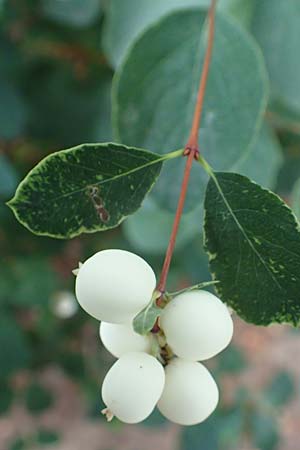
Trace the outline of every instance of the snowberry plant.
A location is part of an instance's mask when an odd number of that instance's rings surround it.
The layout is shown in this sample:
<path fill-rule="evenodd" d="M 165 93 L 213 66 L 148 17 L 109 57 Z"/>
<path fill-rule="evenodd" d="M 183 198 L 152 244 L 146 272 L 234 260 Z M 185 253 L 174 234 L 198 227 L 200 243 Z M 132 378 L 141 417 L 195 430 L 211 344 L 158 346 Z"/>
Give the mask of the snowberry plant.
<path fill-rule="evenodd" d="M 216 1 L 212 0 L 208 17 L 205 10 L 194 8 L 182 8 L 164 17 L 138 36 L 117 68 L 113 85 L 112 105 L 116 143 L 84 144 L 49 155 L 36 166 L 21 183 L 9 204 L 17 219 L 33 233 L 67 239 L 82 234 L 112 229 L 138 210 L 147 194 L 151 191 L 151 199 L 159 208 L 175 214 L 170 238 L 161 272 L 155 275 L 149 264 L 138 255 L 117 249 L 99 251 L 76 269 L 76 295 L 79 303 L 86 312 L 100 321 L 100 337 L 107 350 L 118 358 L 106 375 L 102 387 L 102 397 L 106 407 L 104 412 L 109 420 L 114 416 L 127 423 L 137 423 L 148 417 L 156 405 L 165 417 L 179 424 L 190 425 L 204 421 L 216 408 L 219 396 L 218 388 L 212 376 L 202 362 L 217 355 L 230 343 L 233 333 L 232 310 L 247 322 L 266 326 L 274 322 L 298 325 L 300 317 L 300 226 L 291 209 L 275 194 L 236 171 L 246 161 L 251 161 L 253 144 L 258 134 L 264 133 L 263 117 L 267 103 L 268 83 L 264 62 L 256 43 L 238 23 L 221 11 L 216 17 Z M 168 293 L 167 281 L 181 218 L 187 223 L 189 214 L 200 209 L 204 212 L 203 229 L 204 247 L 208 255 L 212 280 L 173 294 Z M 210 284 L 214 285 L 218 297 L 203 289 Z M 199 214 L 199 234 L 201 226 L 201 214 Z"/>

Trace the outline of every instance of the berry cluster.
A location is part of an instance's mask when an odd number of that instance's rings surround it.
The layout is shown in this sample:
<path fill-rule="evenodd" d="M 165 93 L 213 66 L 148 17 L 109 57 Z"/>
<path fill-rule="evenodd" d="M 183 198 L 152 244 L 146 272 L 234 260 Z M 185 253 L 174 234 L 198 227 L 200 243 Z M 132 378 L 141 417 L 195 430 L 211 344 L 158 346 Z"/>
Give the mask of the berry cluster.
<path fill-rule="evenodd" d="M 183 292 L 168 302 L 162 310 L 159 320 L 160 336 L 150 333 L 144 337 L 133 330 L 132 320 L 151 300 L 156 284 L 155 274 L 150 266 L 140 257 L 130 252 L 119 250 L 106 250 L 97 253 L 86 261 L 79 269 L 76 280 L 76 295 L 79 303 L 90 315 L 101 321 L 100 328 L 100 337 L 106 349 L 118 359 L 106 374 L 102 387 L 102 398 L 107 407 L 104 412 L 109 420 L 114 416 L 127 423 L 138 423 L 147 418 L 156 406 L 165 417 L 174 422 L 184 425 L 192 425 L 204 421 L 214 410 L 218 402 L 219 395 L 217 386 L 211 374 L 199 361 L 206 360 L 214 356 L 225 348 L 230 342 L 233 332 L 233 323 L 227 307 L 214 295 L 206 291 L 194 290 Z"/>

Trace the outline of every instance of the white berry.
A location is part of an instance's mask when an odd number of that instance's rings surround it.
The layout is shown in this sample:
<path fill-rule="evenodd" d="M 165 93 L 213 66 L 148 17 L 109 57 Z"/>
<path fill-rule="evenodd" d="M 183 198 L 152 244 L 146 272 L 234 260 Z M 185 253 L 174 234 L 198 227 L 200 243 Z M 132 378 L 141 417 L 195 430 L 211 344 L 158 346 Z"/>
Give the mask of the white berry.
<path fill-rule="evenodd" d="M 140 257 L 132 253 L 121 250 L 114 249 L 101 251 L 91 257 L 80 267 L 76 280 L 76 294 L 78 301 L 84 310 L 96 319 L 114 323 L 125 323 L 129 321 L 149 303 L 156 284 L 155 274 L 150 266 Z"/>
<path fill-rule="evenodd" d="M 101 322 L 99 330 L 100 337 L 103 344 L 106 349 L 113 355 L 118 358 L 122 356 L 123 354 L 131 352 L 144 352 L 148 353 L 151 349 L 151 340 L 150 336 L 143 336 L 135 332 L 132 325 L 132 322 L 125 324 L 114 324 L 105 322 Z"/>
<path fill-rule="evenodd" d="M 124 355 L 114 363 L 106 375 L 102 387 L 102 397 L 107 408 L 105 412 L 108 418 L 115 416 L 120 420 L 126 423 L 137 423 L 142 421 L 148 417 L 152 412 L 163 391 L 165 379 L 164 369 L 157 359 L 148 354 L 140 352 L 132 352 Z"/>
<path fill-rule="evenodd" d="M 229 312 L 225 304 L 214 295 L 206 291 L 197 290 L 183 293 L 174 298 L 166 307 L 163 311 L 160 322 L 162 328 L 166 336 L 166 340 L 176 355 L 182 358 L 194 361 L 205 360 L 214 356 L 225 348 L 230 343 L 233 333 L 233 323 Z"/>
<path fill-rule="evenodd" d="M 188 361 L 178 358 L 174 358 L 165 369 L 165 386 L 161 397 L 157 406 L 161 413 L 168 419 L 173 422 L 183 425 L 193 425 L 203 422 L 215 409 L 218 403 L 219 395 L 218 388 L 213 378 L 210 373 L 201 363 L 197 362 Z"/>

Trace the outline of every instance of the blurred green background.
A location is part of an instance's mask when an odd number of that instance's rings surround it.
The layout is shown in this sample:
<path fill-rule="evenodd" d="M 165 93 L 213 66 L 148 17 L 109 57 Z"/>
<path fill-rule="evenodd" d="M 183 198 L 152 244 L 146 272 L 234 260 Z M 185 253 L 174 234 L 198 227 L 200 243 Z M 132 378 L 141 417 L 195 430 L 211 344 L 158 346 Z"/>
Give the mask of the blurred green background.
<path fill-rule="evenodd" d="M 221 388 L 221 403 L 216 413 L 204 424 L 184 429 L 167 422 L 156 412 L 140 426 L 126 426 L 115 421 L 107 425 L 100 412 L 102 408 L 100 393 L 101 380 L 114 359 L 102 348 L 98 335 L 98 324 L 79 309 L 73 294 L 74 277 L 71 270 L 93 253 L 105 248 L 120 248 L 134 251 L 146 258 L 159 273 L 173 217 L 157 208 L 150 196 L 137 214 L 116 230 L 84 236 L 68 241 L 60 241 L 32 235 L 16 221 L 5 203 L 12 196 L 19 181 L 46 154 L 81 143 L 113 140 L 110 112 L 111 79 L 132 39 L 149 24 L 169 11 L 188 5 L 208 5 L 208 0 L 0 0 L 0 250 L 1 258 L 0 281 L 0 450 L 30 450 L 46 448 L 60 450 L 146 450 L 156 448 L 163 450 L 299 450 L 300 410 L 300 335 L 297 329 L 281 326 L 258 328 L 235 319 L 236 329 L 234 341 L 230 348 L 208 363 Z M 300 45 L 300 5 L 298 0 L 220 0 L 220 9 L 231 15 L 256 38 L 263 51 L 271 82 L 271 95 L 264 128 L 256 144 L 252 160 L 256 161 L 255 167 L 245 162 L 239 170 L 279 193 L 300 216 L 300 61 L 298 56 Z M 202 248 L 201 224 L 196 212 L 184 217 L 169 281 L 169 290 L 210 279 L 206 257 Z"/>

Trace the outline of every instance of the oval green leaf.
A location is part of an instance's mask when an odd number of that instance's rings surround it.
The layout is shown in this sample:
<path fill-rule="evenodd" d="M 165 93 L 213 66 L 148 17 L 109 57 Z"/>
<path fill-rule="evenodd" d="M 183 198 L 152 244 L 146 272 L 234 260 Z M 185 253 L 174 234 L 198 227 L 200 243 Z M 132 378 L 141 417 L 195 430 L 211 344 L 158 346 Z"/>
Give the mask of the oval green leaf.
<path fill-rule="evenodd" d="M 133 216 L 129 217 L 124 224 L 123 229 L 127 238 L 132 246 L 146 253 L 154 255 L 159 254 L 164 254 L 166 250 L 174 219 L 174 215 L 158 207 L 150 194 L 145 199 L 141 208 Z M 200 235 L 202 230 L 203 214 L 203 205 L 201 204 L 198 208 L 183 216 L 176 240 L 176 250 L 184 248 L 195 236 Z"/>
<path fill-rule="evenodd" d="M 170 157 L 168 154 L 163 157 L 147 151 L 111 143 L 103 144 L 85 144 L 49 155 L 34 168 L 20 184 L 13 199 L 9 203 L 18 220 L 31 231 L 36 234 L 52 236 L 58 238 L 71 238 L 84 232 L 88 233 L 105 230 L 116 227 L 129 215 L 136 211 L 140 206 L 144 197 L 151 188 L 160 172 L 162 162 Z M 170 155 L 179 156 L 176 152 Z"/>
<path fill-rule="evenodd" d="M 237 163 L 231 170 L 242 174 L 269 189 L 273 189 L 276 184 L 278 173 L 283 161 L 283 152 L 277 137 L 270 126 L 264 123 L 255 141 L 250 150 L 243 160 Z"/>
<path fill-rule="evenodd" d="M 166 17 L 147 30 L 135 43 L 117 74 L 113 84 L 113 117 L 117 138 L 128 145 L 137 145 L 163 153 L 171 149 L 182 147 L 186 144 L 191 124 L 207 40 L 206 12 L 196 9 L 189 9 L 176 12 Z M 253 138 L 259 129 L 266 104 L 266 94 L 267 88 L 265 68 L 260 52 L 255 43 L 245 31 L 227 17 L 219 15 L 216 21 L 216 33 L 212 61 L 205 99 L 200 136 L 200 148 L 202 153 L 217 170 L 228 170 L 246 153 Z M 181 176 L 184 161 L 180 164 L 171 164 L 160 179 L 155 193 L 157 202 L 163 207 L 173 211 L 176 207 Z M 199 172 L 196 167 L 192 173 L 185 211 L 195 208 L 204 192 L 207 178 L 199 179 Z"/>
<path fill-rule="evenodd" d="M 237 312 L 246 321 L 259 325 L 268 325 L 273 322 L 298 324 L 300 317 L 300 228 L 297 219 L 285 203 L 276 195 L 239 174 L 217 172 L 209 182 L 206 194 L 205 205 L 205 245 L 210 261 L 210 267 L 213 277 L 220 281 L 215 287 L 221 298 Z"/>
<path fill-rule="evenodd" d="M 41 10 L 45 16 L 59 24 L 80 28 L 89 26 L 95 22 L 99 16 L 101 9 L 102 9 L 101 0 L 41 0 Z"/>
<path fill-rule="evenodd" d="M 300 74 L 300 60 L 298 56 L 300 44 L 300 2 L 296 0 L 260 0 L 256 2 L 256 7 L 253 19 L 253 31 L 255 36 L 263 51 L 265 58 L 270 78 L 273 96 L 277 100 L 281 100 L 293 110 L 300 111 L 300 88 L 299 84 Z"/>
<path fill-rule="evenodd" d="M 103 46 L 107 56 L 113 66 L 117 68 L 125 56 L 128 49 L 140 33 L 144 31 L 147 27 L 155 22 L 165 15 L 174 11 L 191 7 L 201 7 L 208 8 L 211 0 L 126 0 L 126 2 L 121 0 L 110 0 L 107 9 L 103 37 Z M 218 2 L 218 8 L 232 14 L 235 17 L 243 24 L 248 25 L 250 21 L 253 8 L 253 0 L 223 0 Z"/>

